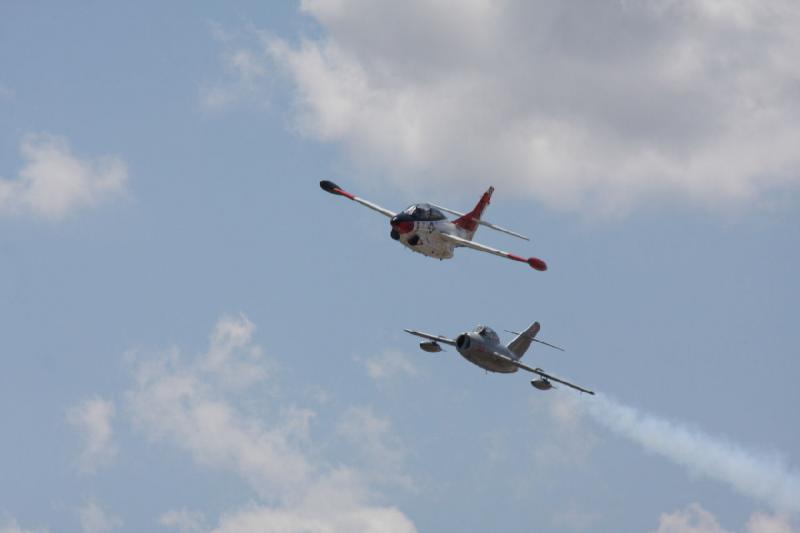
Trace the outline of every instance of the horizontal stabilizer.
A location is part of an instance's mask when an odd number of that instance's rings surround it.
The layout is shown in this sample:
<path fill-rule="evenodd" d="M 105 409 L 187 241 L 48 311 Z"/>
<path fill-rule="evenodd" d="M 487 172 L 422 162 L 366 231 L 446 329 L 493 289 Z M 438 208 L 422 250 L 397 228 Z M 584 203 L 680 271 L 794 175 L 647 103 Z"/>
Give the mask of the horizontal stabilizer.
<path fill-rule="evenodd" d="M 527 337 L 533 342 L 536 342 L 545 345 L 563 352 L 565 349 L 555 345 L 549 343 L 542 340 L 531 337 Z M 504 330 L 505 332 L 513 334 L 520 336 L 527 336 L 522 333 L 509 330 Z"/>

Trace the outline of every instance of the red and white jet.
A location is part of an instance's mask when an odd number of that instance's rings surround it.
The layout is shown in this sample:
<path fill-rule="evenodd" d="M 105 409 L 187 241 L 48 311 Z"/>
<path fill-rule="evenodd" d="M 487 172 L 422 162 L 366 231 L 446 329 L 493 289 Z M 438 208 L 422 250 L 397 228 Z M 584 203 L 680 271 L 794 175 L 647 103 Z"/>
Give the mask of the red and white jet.
<path fill-rule="evenodd" d="M 333 182 L 324 180 L 319 183 L 322 189 L 332 194 L 339 195 L 361 204 L 390 218 L 391 231 L 390 236 L 411 250 L 440 260 L 452 258 L 455 247 L 466 247 L 525 263 L 539 271 L 547 271 L 547 264 L 542 260 L 535 257 L 526 258 L 473 242 L 472 239 L 479 225 L 485 226 L 528 241 L 527 237 L 482 220 L 481 216 L 489 204 L 494 188 L 490 187 L 482 196 L 475 207 L 469 213 L 462 213 L 432 204 L 425 203 L 415 204 L 398 213 L 393 212 L 345 191 Z M 442 212 L 450 213 L 459 217 L 450 222 Z"/>

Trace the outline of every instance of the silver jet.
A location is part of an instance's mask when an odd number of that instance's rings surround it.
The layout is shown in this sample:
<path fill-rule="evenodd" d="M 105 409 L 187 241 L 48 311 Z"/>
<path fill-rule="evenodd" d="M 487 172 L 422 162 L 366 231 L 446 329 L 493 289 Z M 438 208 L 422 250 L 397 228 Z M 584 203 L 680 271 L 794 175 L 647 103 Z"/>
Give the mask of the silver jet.
<path fill-rule="evenodd" d="M 540 329 L 540 324 L 536 321 L 524 331 L 519 333 L 513 332 L 516 336 L 508 345 L 501 344 L 497 333 L 487 326 L 479 325 L 473 331 L 460 334 L 455 340 L 444 337 L 407 329 L 403 331 L 428 340 L 419 344 L 423 351 L 435 353 L 442 350 L 440 343 L 448 344 L 455 347 L 460 355 L 472 363 L 488 371 L 500 373 L 513 373 L 520 369 L 536 374 L 538 378 L 531 381 L 531 385 L 540 390 L 548 390 L 554 387 L 551 382 L 556 382 L 586 393 L 593 395 L 593 391 L 558 378 L 545 372 L 540 368 L 534 368 L 519 362 L 533 341 L 564 351 L 561 348 L 535 338 Z"/>

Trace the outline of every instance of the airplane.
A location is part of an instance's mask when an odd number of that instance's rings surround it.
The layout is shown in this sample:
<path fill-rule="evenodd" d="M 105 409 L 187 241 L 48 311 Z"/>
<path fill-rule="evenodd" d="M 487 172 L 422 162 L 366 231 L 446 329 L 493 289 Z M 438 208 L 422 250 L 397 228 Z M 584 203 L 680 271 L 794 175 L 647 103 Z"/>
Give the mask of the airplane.
<path fill-rule="evenodd" d="M 434 353 L 442 351 L 441 343 L 454 346 L 460 355 L 472 363 L 490 372 L 503 373 L 513 373 L 520 369 L 536 374 L 538 378 L 531 381 L 531 385 L 538 390 L 548 390 L 554 387 L 551 382 L 559 383 L 588 394 L 595 395 L 592 391 L 559 378 L 545 372 L 540 368 L 534 368 L 519 362 L 533 341 L 564 351 L 563 349 L 535 338 L 540 329 L 540 324 L 535 322 L 522 332 L 509 332 L 517 335 L 508 345 L 501 344 L 497 333 L 489 327 L 482 325 L 477 326 L 472 332 L 465 332 L 457 336 L 455 340 L 445 337 L 412 330 L 404 329 L 407 333 L 426 339 L 420 346 L 423 351 Z"/>
<path fill-rule="evenodd" d="M 332 194 L 342 196 L 365 206 L 390 218 L 391 231 L 389 236 L 411 250 L 440 260 L 452 258 L 455 247 L 465 247 L 524 263 L 539 271 L 547 271 L 547 264 L 542 260 L 535 257 L 525 258 L 471 241 L 479 225 L 480 225 L 526 240 L 531 240 L 524 236 L 482 220 L 481 216 L 489 204 L 494 188 L 490 187 L 482 196 L 473 210 L 468 213 L 457 212 L 434 204 L 424 203 L 411 205 L 401 212 L 396 213 L 349 193 L 331 181 L 324 180 L 319 183 L 322 189 Z M 447 220 L 444 211 L 459 217 L 451 221 Z"/>

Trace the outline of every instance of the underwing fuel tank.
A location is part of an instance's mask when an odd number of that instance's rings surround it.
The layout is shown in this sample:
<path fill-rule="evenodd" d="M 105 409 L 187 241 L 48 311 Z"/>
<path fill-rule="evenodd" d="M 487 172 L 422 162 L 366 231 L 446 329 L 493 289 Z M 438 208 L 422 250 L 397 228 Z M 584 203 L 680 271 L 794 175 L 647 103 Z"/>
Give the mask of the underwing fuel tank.
<path fill-rule="evenodd" d="M 548 380 L 541 378 L 542 379 L 532 380 L 531 385 L 535 388 L 541 390 L 548 390 L 552 388 L 552 384 Z"/>
<path fill-rule="evenodd" d="M 427 341 L 425 342 L 421 342 L 419 346 L 422 350 L 431 353 L 435 353 L 443 351 L 441 347 L 437 342 L 433 341 Z"/>

